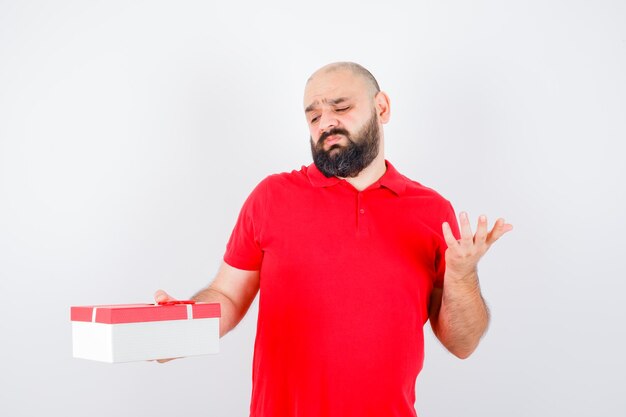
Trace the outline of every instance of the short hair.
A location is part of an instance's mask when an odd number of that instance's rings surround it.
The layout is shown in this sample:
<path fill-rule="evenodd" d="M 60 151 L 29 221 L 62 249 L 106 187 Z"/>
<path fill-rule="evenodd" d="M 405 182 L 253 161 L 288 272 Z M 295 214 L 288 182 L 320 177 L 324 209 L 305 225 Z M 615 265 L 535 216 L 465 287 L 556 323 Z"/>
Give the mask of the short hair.
<path fill-rule="evenodd" d="M 327 72 L 343 70 L 350 70 L 354 74 L 363 77 L 369 85 L 374 96 L 381 91 L 380 87 L 377 81 L 370 71 L 369 71 L 358 63 L 345 61 L 343 62 L 337 62 L 329 64 L 321 68 L 312 75 L 307 81 L 307 83 L 319 72 Z"/>

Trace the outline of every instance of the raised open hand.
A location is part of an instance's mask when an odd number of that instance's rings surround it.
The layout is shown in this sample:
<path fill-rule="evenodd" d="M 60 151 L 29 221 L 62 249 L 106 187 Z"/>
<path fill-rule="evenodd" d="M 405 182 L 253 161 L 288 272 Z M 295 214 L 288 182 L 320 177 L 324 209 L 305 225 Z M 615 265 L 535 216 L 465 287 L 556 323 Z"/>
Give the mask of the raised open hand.
<path fill-rule="evenodd" d="M 488 250 L 494 242 L 507 232 L 513 229 L 513 225 L 505 223 L 505 219 L 499 218 L 494 225 L 491 231 L 488 231 L 488 222 L 486 216 L 482 215 L 479 218 L 476 234 L 473 235 L 467 212 L 460 212 L 460 233 L 461 237 L 458 241 L 454 236 L 448 223 L 444 222 L 442 225 L 443 234 L 448 247 L 445 254 L 446 266 L 446 274 L 456 278 L 462 278 L 476 273 L 478 261 Z"/>

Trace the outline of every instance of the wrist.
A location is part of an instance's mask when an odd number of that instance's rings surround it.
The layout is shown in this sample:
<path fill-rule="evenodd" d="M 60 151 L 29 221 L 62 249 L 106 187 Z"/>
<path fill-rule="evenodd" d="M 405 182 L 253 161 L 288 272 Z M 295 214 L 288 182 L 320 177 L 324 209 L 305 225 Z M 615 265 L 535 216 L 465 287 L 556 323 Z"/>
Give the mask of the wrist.
<path fill-rule="evenodd" d="M 478 274 L 476 269 L 471 271 L 459 272 L 461 271 L 446 270 L 444 281 L 444 286 L 452 287 L 462 289 L 465 291 L 470 292 L 476 291 L 476 292 L 480 293 L 479 282 Z"/>
<path fill-rule="evenodd" d="M 445 280 L 449 279 L 454 281 L 463 282 L 478 282 L 478 277 L 477 268 L 466 270 L 457 270 L 453 268 L 446 268 L 445 275 Z"/>

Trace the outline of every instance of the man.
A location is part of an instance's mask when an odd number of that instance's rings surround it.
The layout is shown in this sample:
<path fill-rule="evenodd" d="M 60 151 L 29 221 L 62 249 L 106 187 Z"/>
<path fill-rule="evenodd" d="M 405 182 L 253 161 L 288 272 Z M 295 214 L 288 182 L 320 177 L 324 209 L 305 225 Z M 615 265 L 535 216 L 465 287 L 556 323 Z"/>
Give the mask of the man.
<path fill-rule="evenodd" d="M 428 319 L 435 334 L 448 350 L 462 359 L 472 354 L 488 325 L 489 316 L 479 288 L 476 264 L 492 243 L 513 227 L 500 218 L 489 232 L 486 218 L 481 216 L 473 236 L 466 213 L 460 214 L 460 234 L 451 204 L 434 191 L 399 174 L 384 157 L 384 125 L 390 118 L 390 101 L 371 74 L 358 64 L 341 62 L 325 66 L 311 75 L 305 87 L 304 102 L 314 163 L 297 171 L 269 176 L 258 185 L 245 202 L 227 246 L 224 261 L 213 283 L 192 298 L 200 301 L 219 302 L 222 308 L 221 336 L 237 325 L 260 289 L 259 312 L 253 367 L 252 417 L 387 416 L 415 416 L 415 381 L 423 362 L 423 326 Z M 157 301 L 167 300 L 169 296 L 160 290 L 154 295 Z"/>

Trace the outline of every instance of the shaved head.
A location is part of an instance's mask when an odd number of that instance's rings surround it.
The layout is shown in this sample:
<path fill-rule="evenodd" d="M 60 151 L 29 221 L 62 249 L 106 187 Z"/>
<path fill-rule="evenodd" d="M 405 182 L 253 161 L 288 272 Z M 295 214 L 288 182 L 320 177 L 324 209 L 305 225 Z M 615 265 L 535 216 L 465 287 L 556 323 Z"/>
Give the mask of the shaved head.
<path fill-rule="evenodd" d="M 373 98 L 377 93 L 381 91 L 378 83 L 373 75 L 364 67 L 354 62 L 336 62 L 326 65 L 318 70 L 307 80 L 307 84 L 317 76 L 323 74 L 339 71 L 349 71 L 353 74 L 362 78 L 366 82 L 370 94 Z"/>

